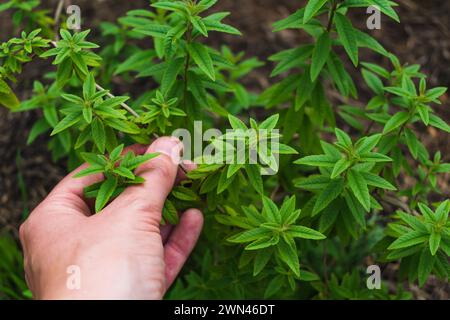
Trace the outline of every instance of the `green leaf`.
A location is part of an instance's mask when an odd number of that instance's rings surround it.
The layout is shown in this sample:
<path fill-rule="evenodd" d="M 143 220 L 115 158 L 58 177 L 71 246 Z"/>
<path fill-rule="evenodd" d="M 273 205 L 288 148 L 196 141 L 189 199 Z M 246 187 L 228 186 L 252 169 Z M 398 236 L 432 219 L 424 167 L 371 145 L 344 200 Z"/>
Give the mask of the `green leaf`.
<path fill-rule="evenodd" d="M 373 73 L 364 69 L 362 71 L 363 78 L 371 90 L 378 95 L 383 95 L 384 91 L 384 87 L 383 83 L 380 78 Z"/>
<path fill-rule="evenodd" d="M 200 200 L 199 196 L 192 190 L 185 187 L 180 186 L 176 186 L 172 191 L 172 195 L 176 198 L 180 200 L 187 201 L 196 201 Z"/>
<path fill-rule="evenodd" d="M 365 62 L 360 63 L 366 68 L 376 74 L 386 79 L 389 79 L 390 75 L 389 71 L 382 67 L 376 64 L 369 63 Z"/>
<path fill-rule="evenodd" d="M 291 15 L 286 18 L 276 22 L 273 24 L 274 32 L 278 32 L 286 29 L 293 28 L 298 28 L 303 25 L 303 20 L 305 9 L 306 8 L 301 8 Z"/>
<path fill-rule="evenodd" d="M 51 128 L 48 124 L 46 120 L 42 118 L 43 119 L 40 119 L 35 123 L 30 131 L 29 136 L 28 134 L 27 145 L 28 145 L 34 142 L 37 137 L 47 131 Z"/>
<path fill-rule="evenodd" d="M 314 84 L 315 83 L 311 82 L 311 78 L 309 68 L 306 68 L 299 83 L 299 85 L 296 92 L 295 107 L 295 111 L 299 111 L 305 104 L 310 98 L 314 88 Z M 297 119 L 292 119 L 290 120 L 297 123 Z M 287 118 L 286 121 L 288 120 Z"/>
<path fill-rule="evenodd" d="M 364 209 L 357 199 L 350 193 L 346 193 L 345 196 L 345 201 L 347 205 L 348 208 L 358 224 L 363 228 L 366 228 L 365 213 Z M 344 215 L 347 212 L 343 212 Z"/>
<path fill-rule="evenodd" d="M 315 175 L 305 178 L 301 178 L 297 180 L 295 180 L 295 187 L 300 188 L 311 191 L 317 191 L 322 190 L 329 184 L 330 180 L 330 178 L 325 176 L 313 176 Z"/>
<path fill-rule="evenodd" d="M 217 194 L 220 194 L 226 190 L 231 184 L 234 180 L 236 176 L 233 176 L 230 178 L 227 177 L 227 170 L 223 169 L 225 170 L 222 170 L 218 183 Z"/>
<path fill-rule="evenodd" d="M 440 244 L 441 240 L 441 234 L 433 231 L 430 236 L 429 241 L 429 248 L 432 255 L 435 256 Z"/>
<path fill-rule="evenodd" d="M 228 166 L 227 173 L 227 178 L 229 178 L 236 174 L 238 171 L 244 167 L 244 164 L 231 164 Z"/>
<path fill-rule="evenodd" d="M 447 88 L 445 87 L 438 87 L 431 89 L 426 92 L 426 97 L 431 100 L 435 100 L 444 95 L 447 90 Z"/>
<path fill-rule="evenodd" d="M 415 231 L 417 230 L 408 232 L 397 239 L 387 248 L 390 250 L 400 249 L 424 243 L 424 242 L 428 241 L 429 236 L 425 233 L 422 231 Z"/>
<path fill-rule="evenodd" d="M 215 81 L 215 72 L 212 60 L 207 48 L 203 45 L 199 43 L 195 42 L 189 45 L 188 49 L 190 54 L 194 61 L 197 65 L 211 80 Z"/>
<path fill-rule="evenodd" d="M 264 194 L 264 192 L 263 179 L 262 179 L 259 165 L 253 164 L 248 164 L 246 165 L 245 166 L 245 170 L 249 179 L 249 181 L 253 188 L 260 194 Z"/>
<path fill-rule="evenodd" d="M 152 159 L 156 158 L 161 154 L 159 153 L 148 153 L 146 154 L 137 156 L 133 156 L 132 158 L 127 161 L 123 160 L 122 161 L 121 165 L 128 168 L 128 169 L 133 170 Z M 117 155 L 120 156 L 120 153 Z M 119 148 L 120 152 L 123 152 L 120 150 Z"/>
<path fill-rule="evenodd" d="M 164 205 L 163 212 L 162 211 L 164 222 L 173 225 L 177 225 L 179 222 L 179 216 L 176 208 L 172 201 L 168 200 L 167 199 Z"/>
<path fill-rule="evenodd" d="M 112 171 L 123 177 L 127 178 L 131 180 L 134 180 L 135 178 L 135 176 L 132 171 L 126 168 L 122 167 L 117 167 Z"/>
<path fill-rule="evenodd" d="M 398 96 L 400 97 L 409 98 L 411 97 L 411 93 L 407 90 L 403 88 L 397 87 L 385 87 L 384 90 L 388 92 Z"/>
<path fill-rule="evenodd" d="M 341 177 L 337 179 L 331 180 L 329 184 L 326 187 L 319 195 L 315 203 L 313 210 L 313 215 L 317 214 L 318 213 L 324 209 L 335 199 L 341 194 L 344 188 L 344 181 Z"/>
<path fill-rule="evenodd" d="M 92 108 L 88 107 L 84 107 L 86 108 L 83 108 L 82 113 L 85 121 L 89 124 L 91 124 L 93 115 Z"/>
<path fill-rule="evenodd" d="M 423 233 L 428 233 L 426 226 L 421 219 L 408 213 L 403 212 L 401 211 L 397 211 L 397 214 L 402 221 L 415 230 L 425 232 Z"/>
<path fill-rule="evenodd" d="M 124 147 L 123 143 L 112 150 L 109 156 L 109 160 L 110 159 L 114 161 L 115 161 L 119 160 L 124 148 Z"/>
<path fill-rule="evenodd" d="M 358 45 L 358 47 L 362 47 L 370 49 L 378 53 L 387 57 L 389 54 L 383 46 L 375 39 L 371 36 L 366 33 L 356 29 L 354 29 L 354 30 Z M 386 75 L 385 72 L 384 75 Z"/>
<path fill-rule="evenodd" d="M 162 25 L 154 23 L 147 23 L 135 29 L 134 30 L 139 33 L 157 38 L 157 39 L 164 38 L 165 38 L 167 34 L 171 29 L 171 27 L 167 25 Z"/>
<path fill-rule="evenodd" d="M 103 167 L 104 166 L 107 164 L 107 161 L 101 156 L 97 154 L 93 153 L 87 153 L 83 152 L 82 151 L 81 156 L 86 162 L 90 164 L 90 165 Z"/>
<path fill-rule="evenodd" d="M 343 158 L 336 162 L 331 175 L 331 179 L 333 179 L 340 175 L 340 174 L 346 170 L 351 166 L 352 162 L 344 158 Z"/>
<path fill-rule="evenodd" d="M 228 115 L 228 119 L 232 128 L 235 130 L 239 130 L 240 129 L 246 131 L 248 130 L 247 126 L 245 125 L 243 121 L 236 117 L 230 114 Z"/>
<path fill-rule="evenodd" d="M 347 133 L 342 130 L 338 128 L 335 128 L 335 132 L 337 139 L 338 142 L 342 145 L 348 148 L 349 148 L 353 145 L 350 137 Z"/>
<path fill-rule="evenodd" d="M 442 223 L 445 223 L 448 219 L 450 208 L 450 200 L 445 200 L 447 201 L 442 202 L 437 208 L 435 212 L 436 219 Z"/>
<path fill-rule="evenodd" d="M 304 45 L 292 50 L 289 50 L 290 54 L 280 61 L 277 65 L 272 72 L 270 76 L 272 77 L 276 76 L 293 68 L 297 68 L 301 66 L 311 55 L 314 49 L 314 45 Z"/>
<path fill-rule="evenodd" d="M 448 133 L 450 133 L 450 126 L 442 119 L 436 115 L 434 114 L 430 114 L 429 124 L 434 127 L 444 131 Z"/>
<path fill-rule="evenodd" d="M 140 71 L 140 70 L 148 65 L 148 61 L 153 59 L 155 54 L 153 50 L 146 50 L 142 51 L 138 51 L 130 56 L 123 62 L 118 65 L 114 73 L 115 75 L 123 73 L 129 71 Z"/>
<path fill-rule="evenodd" d="M 278 252 L 280 257 L 289 267 L 294 273 L 298 278 L 300 275 L 300 271 L 299 260 L 297 250 L 295 243 L 293 239 L 288 239 L 291 241 L 287 242 L 283 237 L 279 242 L 277 246 Z"/>
<path fill-rule="evenodd" d="M 72 61 L 69 59 L 65 59 L 62 63 L 58 65 L 57 72 L 57 83 L 60 88 L 64 86 L 71 78 L 73 73 L 73 69 L 74 69 Z"/>
<path fill-rule="evenodd" d="M 377 134 L 372 136 L 362 138 L 357 142 L 355 146 L 356 148 L 356 152 L 359 154 L 364 154 L 369 152 L 375 148 L 378 144 L 382 136 L 381 134 Z"/>
<path fill-rule="evenodd" d="M 324 66 L 328 59 L 329 55 L 331 51 L 331 39 L 328 32 L 325 31 L 318 39 L 313 51 L 312 56 L 311 70 L 310 71 L 311 81 L 313 82 L 317 79 L 321 72 Z"/>
<path fill-rule="evenodd" d="M 418 206 L 420 211 L 425 218 L 430 221 L 436 221 L 434 213 L 428 206 L 423 203 L 420 203 L 419 201 Z"/>
<path fill-rule="evenodd" d="M 107 177 L 107 179 L 102 183 L 98 192 L 95 204 L 95 211 L 98 212 L 102 210 L 108 202 L 113 194 L 117 186 L 118 181 L 116 177 Z"/>
<path fill-rule="evenodd" d="M 204 10 L 205 10 L 210 8 L 215 5 L 218 1 L 219 0 L 202 0 L 198 2 L 198 6 L 203 8 L 201 9 Z"/>
<path fill-rule="evenodd" d="M 84 59 L 84 55 L 83 57 L 80 53 L 72 53 L 70 56 L 72 60 L 75 65 L 83 75 L 87 75 L 89 72 L 86 62 Z"/>
<path fill-rule="evenodd" d="M 161 1 L 151 4 L 151 6 L 157 8 L 166 10 L 171 11 L 177 11 L 183 13 L 187 12 L 187 10 L 186 6 L 183 2 L 179 1 L 172 1 L 174 2 L 168 1 Z"/>
<path fill-rule="evenodd" d="M 419 263 L 418 270 L 419 286 L 422 287 L 425 283 L 428 278 L 428 277 L 433 269 L 435 261 L 435 256 L 431 255 L 430 250 L 427 249 L 429 248 L 424 248 L 421 253 Z"/>
<path fill-rule="evenodd" d="M 259 129 L 267 130 L 270 131 L 274 129 L 275 129 L 279 119 L 279 114 L 274 114 L 268 118 L 260 124 Z"/>
<path fill-rule="evenodd" d="M 86 78 L 85 82 L 83 84 L 83 95 L 85 100 L 87 100 L 95 94 L 96 90 L 95 83 L 96 85 L 94 77 L 92 73 L 89 73 L 89 74 Z"/>
<path fill-rule="evenodd" d="M 386 134 L 396 129 L 406 123 L 409 119 L 409 113 L 404 111 L 402 111 L 397 113 L 389 119 L 385 126 L 383 130 L 383 134 Z"/>
<path fill-rule="evenodd" d="M 291 196 L 291 197 L 284 201 L 281 208 L 280 207 L 279 215 L 280 213 L 282 223 L 288 224 L 287 223 L 287 222 L 292 215 L 293 212 L 296 211 L 295 205 L 296 201 L 296 197 L 295 196 Z"/>
<path fill-rule="evenodd" d="M 104 172 L 104 168 L 100 166 L 89 166 L 89 167 L 80 171 L 76 174 L 75 173 L 74 178 L 78 178 L 92 175 L 102 173 Z"/>
<path fill-rule="evenodd" d="M 138 134 L 141 132 L 140 131 L 139 127 L 135 124 L 128 121 L 123 120 L 114 118 L 105 118 L 103 123 L 110 127 L 125 133 L 134 134 Z"/>
<path fill-rule="evenodd" d="M 301 272 L 299 280 L 304 281 L 310 282 L 313 281 L 320 281 L 320 277 L 316 274 L 308 271 L 302 270 L 301 271 Z"/>
<path fill-rule="evenodd" d="M 207 17 L 203 19 L 203 23 L 204 23 L 208 31 L 214 31 L 231 34 L 234 35 L 242 35 L 242 33 L 237 29 L 229 25 L 222 23 L 219 21 L 212 19 L 212 18 L 215 14 L 212 15 Z"/>
<path fill-rule="evenodd" d="M 326 238 L 326 236 L 319 232 L 310 228 L 302 226 L 291 226 L 288 231 L 289 235 L 295 238 L 299 238 L 317 240 L 321 240 Z"/>
<path fill-rule="evenodd" d="M 370 196 L 366 181 L 362 175 L 362 174 L 357 171 L 353 170 L 349 170 L 347 173 L 347 177 L 348 185 L 352 191 L 355 196 L 362 205 L 366 211 L 370 211 Z"/>
<path fill-rule="evenodd" d="M 303 19 L 303 24 L 305 24 L 309 22 L 325 4 L 328 0 L 309 0 L 306 7 L 305 8 Z"/>
<path fill-rule="evenodd" d="M 274 277 L 273 278 L 269 283 L 264 293 L 264 298 L 267 299 L 268 299 L 276 295 L 282 288 L 284 284 L 284 276 L 282 275 L 278 275 Z"/>
<path fill-rule="evenodd" d="M 303 158 L 299 159 L 294 162 L 295 164 L 312 166 L 325 167 L 334 167 L 336 162 L 339 160 L 332 156 L 328 155 L 313 155 L 311 156 L 307 156 Z"/>
<path fill-rule="evenodd" d="M 360 160 L 364 162 L 389 162 L 393 161 L 393 159 L 381 153 L 369 152 L 370 153 L 361 154 L 360 156 Z"/>
<path fill-rule="evenodd" d="M 407 143 L 408 148 L 415 159 L 417 159 L 418 155 L 419 147 L 419 142 L 416 136 L 412 130 L 408 128 L 405 128 L 404 133 L 405 138 Z"/>
<path fill-rule="evenodd" d="M 0 79 L 2 86 L 2 90 L 0 93 L 0 104 L 9 109 L 12 110 L 19 108 L 20 104 L 20 102 L 16 95 L 4 81 Z"/>
<path fill-rule="evenodd" d="M 423 123 L 427 126 L 429 125 L 430 109 L 428 106 L 419 104 L 417 108 L 418 113 Z"/>
<path fill-rule="evenodd" d="M 399 16 L 398 15 L 392 7 L 392 2 L 387 0 L 371 0 L 371 4 L 375 5 L 379 7 L 381 12 L 393 19 L 397 22 L 400 22 Z"/>
<path fill-rule="evenodd" d="M 265 216 L 270 222 L 281 223 L 281 217 L 277 206 L 276 205 L 270 198 L 264 196 L 262 197 L 263 205 L 263 216 Z"/>
<path fill-rule="evenodd" d="M 269 238 L 262 238 L 255 241 L 249 244 L 245 247 L 245 250 L 259 250 L 267 248 L 273 246 L 277 244 L 279 240 L 279 237 L 273 237 Z"/>
<path fill-rule="evenodd" d="M 383 178 L 377 175 L 367 172 L 360 172 L 361 174 L 364 178 L 367 184 L 373 186 L 387 190 L 397 190 L 397 188 Z"/>
<path fill-rule="evenodd" d="M 243 243 L 255 241 L 268 236 L 272 235 L 272 231 L 265 228 L 257 228 L 246 231 L 245 231 L 234 236 L 228 238 L 227 241 L 235 243 Z"/>
<path fill-rule="evenodd" d="M 272 251 L 270 250 L 261 250 L 259 251 L 258 251 L 255 257 L 253 272 L 253 276 L 256 276 L 261 273 L 261 272 L 270 260 L 270 259 L 272 255 Z"/>
<path fill-rule="evenodd" d="M 180 58 L 176 59 L 173 59 L 169 61 L 166 69 L 164 73 L 163 77 L 161 81 L 161 88 L 160 88 L 163 95 L 167 95 L 170 90 L 173 86 L 174 85 L 178 75 L 182 69 L 184 64 L 184 58 Z"/>
<path fill-rule="evenodd" d="M 192 17 L 191 16 L 190 20 L 195 29 L 200 32 L 200 33 L 206 37 L 208 36 L 208 31 L 204 23 L 200 17 L 196 16 Z"/>
<path fill-rule="evenodd" d="M 359 61 L 358 52 L 357 37 L 356 32 L 351 23 L 349 19 L 340 13 L 337 12 L 335 16 L 335 22 L 337 31 L 339 35 L 339 39 L 340 39 L 347 53 L 355 67 L 358 66 L 358 59 Z"/>
<path fill-rule="evenodd" d="M 69 128 L 77 123 L 81 120 L 82 116 L 80 113 L 71 113 L 58 123 L 52 132 L 51 135 L 52 136 Z"/>
<path fill-rule="evenodd" d="M 97 147 L 101 153 L 104 153 L 106 144 L 106 137 L 105 130 L 104 126 L 102 122 L 99 118 L 95 118 L 93 122 L 92 123 L 92 138 Z"/>

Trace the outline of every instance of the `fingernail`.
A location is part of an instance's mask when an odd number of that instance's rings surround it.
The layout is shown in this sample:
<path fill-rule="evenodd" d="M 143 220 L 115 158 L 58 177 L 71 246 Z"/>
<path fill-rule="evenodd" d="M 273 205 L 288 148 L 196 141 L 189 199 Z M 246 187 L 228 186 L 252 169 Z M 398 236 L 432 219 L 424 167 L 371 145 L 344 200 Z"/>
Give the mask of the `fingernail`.
<path fill-rule="evenodd" d="M 181 156 L 183 151 L 183 145 L 180 140 L 174 137 L 164 137 L 157 139 L 152 145 L 152 151 L 161 153 L 166 155 L 170 157 L 175 164 L 179 164 L 181 160 Z"/>

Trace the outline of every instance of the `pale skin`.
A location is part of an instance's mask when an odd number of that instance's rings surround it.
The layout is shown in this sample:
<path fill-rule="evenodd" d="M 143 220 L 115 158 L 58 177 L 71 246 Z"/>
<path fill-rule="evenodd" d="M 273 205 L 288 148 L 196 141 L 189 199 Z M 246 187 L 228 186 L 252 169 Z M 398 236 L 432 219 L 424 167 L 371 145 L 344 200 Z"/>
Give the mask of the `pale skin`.
<path fill-rule="evenodd" d="M 139 167 L 135 173 L 147 179 L 144 184 L 128 188 L 98 214 L 93 215 L 89 204 L 83 196 L 83 188 L 101 180 L 103 175 L 92 176 L 81 178 L 73 178 L 74 174 L 87 166 L 84 165 L 62 180 L 48 196 L 31 214 L 20 229 L 20 236 L 24 252 L 26 279 L 35 299 L 162 299 L 180 271 L 196 243 L 203 225 L 203 214 L 197 209 L 189 209 L 181 215 L 179 224 L 174 227 L 160 227 L 163 205 L 173 186 L 183 179 L 183 174 L 179 169 L 176 158 L 182 152 L 182 145 L 177 139 L 164 137 L 157 139 L 150 147 L 134 146 L 130 148 L 134 153 L 159 152 L 160 155 Z M 67 285 L 70 266 L 78 266 L 80 273 L 80 289 L 74 289 Z"/>

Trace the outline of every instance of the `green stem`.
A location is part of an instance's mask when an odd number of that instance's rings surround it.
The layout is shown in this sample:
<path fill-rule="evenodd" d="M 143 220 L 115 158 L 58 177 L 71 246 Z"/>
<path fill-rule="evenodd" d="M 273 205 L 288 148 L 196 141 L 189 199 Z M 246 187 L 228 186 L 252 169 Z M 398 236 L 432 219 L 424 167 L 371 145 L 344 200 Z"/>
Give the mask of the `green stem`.
<path fill-rule="evenodd" d="M 192 38 L 192 27 L 190 23 L 188 26 L 186 44 L 187 48 L 186 57 L 186 61 L 184 69 L 184 89 L 183 98 L 184 108 L 185 112 L 187 110 L 186 103 L 187 99 L 188 83 L 188 74 L 190 62 L 191 57 L 190 56 L 188 48 L 191 42 Z"/>
<path fill-rule="evenodd" d="M 336 0 L 334 0 L 333 3 L 333 4 L 330 10 L 330 15 L 327 27 L 327 32 L 330 32 L 332 28 L 334 17 L 337 9 L 337 5 L 338 5 Z"/>

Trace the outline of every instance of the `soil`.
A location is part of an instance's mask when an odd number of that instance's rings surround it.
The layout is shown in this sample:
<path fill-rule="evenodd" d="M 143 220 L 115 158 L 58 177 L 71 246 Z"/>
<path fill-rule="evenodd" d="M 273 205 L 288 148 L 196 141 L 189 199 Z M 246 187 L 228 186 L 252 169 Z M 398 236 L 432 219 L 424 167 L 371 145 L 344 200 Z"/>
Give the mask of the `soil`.
<path fill-rule="evenodd" d="M 15 232 L 25 214 L 35 207 L 64 175 L 66 171 L 64 162 L 54 163 L 46 146 L 48 142 L 47 137 L 42 137 L 28 147 L 26 143 L 29 131 L 33 124 L 40 115 L 34 111 L 16 114 L 0 107 L 0 231 L 6 228 Z M 450 1 L 432 0 L 427 1 L 413 0 L 396 0 L 400 5 L 397 10 L 401 18 L 401 25 L 383 16 L 381 30 L 371 32 L 387 49 L 397 55 L 402 62 L 421 64 L 431 86 L 450 86 L 450 32 L 449 23 Z M 243 31 L 243 37 L 225 35 L 211 37 L 210 43 L 217 47 L 225 43 L 236 51 L 245 51 L 247 56 L 256 56 L 265 62 L 270 55 L 310 39 L 301 32 L 289 30 L 272 34 L 272 23 L 287 16 L 303 5 L 305 1 L 281 0 L 221 0 L 216 10 L 233 12 L 226 22 Z M 149 4 L 147 0 L 122 1 L 114 0 L 92 1 L 78 0 L 69 2 L 81 6 L 84 23 L 95 28 L 102 21 L 113 21 L 131 9 L 144 8 Z M 446 162 L 450 162 L 450 145 L 447 135 L 436 130 L 419 127 L 421 139 L 433 155 L 439 149 Z M 450 288 L 432 279 L 426 289 L 413 288 L 416 298 L 449 299 Z M 265 67 L 257 70 L 246 79 L 246 84 L 254 90 L 259 92 L 275 80 L 268 78 L 273 65 L 269 62 Z M 32 64 L 27 67 L 18 91 L 20 98 L 28 98 L 33 80 L 39 78 L 42 70 L 39 65 Z M 0 13 L 0 42 L 12 36 L 11 17 L 4 13 Z M 449 98 L 447 94 L 442 100 L 443 104 L 438 109 L 437 113 L 448 122 L 450 118 Z M 364 50 L 361 60 L 377 62 L 388 67 L 389 62 L 368 51 Z M 365 27 L 367 16 L 364 10 L 357 10 L 352 20 L 359 27 Z M 449 197 L 449 174 L 440 178 L 439 185 Z M 57 1 L 53 0 L 42 0 L 42 7 L 55 11 Z M 362 85 L 361 92 L 363 99 L 369 96 L 366 88 Z M 355 70 L 353 76 L 357 79 L 361 79 L 359 73 Z"/>

